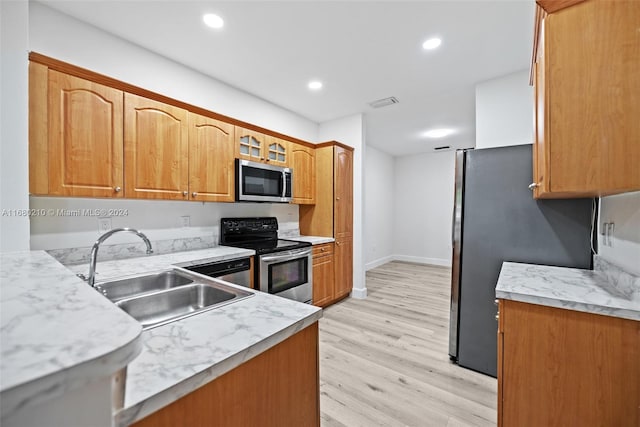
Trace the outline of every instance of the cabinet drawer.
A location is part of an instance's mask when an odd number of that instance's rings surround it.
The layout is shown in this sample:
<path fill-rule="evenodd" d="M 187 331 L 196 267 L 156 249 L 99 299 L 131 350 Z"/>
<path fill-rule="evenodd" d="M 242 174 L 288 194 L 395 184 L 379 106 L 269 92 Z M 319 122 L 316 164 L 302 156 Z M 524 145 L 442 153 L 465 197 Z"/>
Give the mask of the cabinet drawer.
<path fill-rule="evenodd" d="M 312 247 L 312 251 L 313 257 L 314 259 L 318 257 L 329 255 L 333 255 L 334 249 L 334 244 L 332 243 L 327 243 L 325 244 L 315 245 Z"/>

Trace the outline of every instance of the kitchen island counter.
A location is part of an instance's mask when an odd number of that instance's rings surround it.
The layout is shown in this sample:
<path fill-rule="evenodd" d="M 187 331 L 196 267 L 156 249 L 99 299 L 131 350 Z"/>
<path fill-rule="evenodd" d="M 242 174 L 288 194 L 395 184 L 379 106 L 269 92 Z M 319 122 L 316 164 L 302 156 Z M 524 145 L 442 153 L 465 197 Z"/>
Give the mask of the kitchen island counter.
<path fill-rule="evenodd" d="M 135 422 L 172 403 L 202 386 L 241 365 L 253 357 L 273 347 L 319 320 L 323 314 L 320 308 L 260 292 L 256 292 L 249 298 L 161 326 L 144 331 L 141 336 L 142 350 L 139 356 L 128 365 L 125 392 L 124 408 L 116 414 L 116 425 L 125 426 Z M 169 268 L 173 265 L 194 262 L 212 262 L 254 255 L 254 250 L 220 246 L 215 248 L 114 261 L 98 262 L 96 282 L 111 280 L 123 276 L 156 271 Z M 87 264 L 68 267 L 75 272 L 87 272 Z M 225 284 L 246 290 L 246 288 L 224 282 Z"/>
<path fill-rule="evenodd" d="M 617 286 L 609 280 L 603 272 L 579 269 L 508 262 L 504 262 L 498 279 L 496 290 L 496 298 L 505 299 L 578 311 L 640 321 L 640 290 L 635 286 Z"/>
<path fill-rule="evenodd" d="M 2 255 L 2 417 L 30 402 L 47 400 L 47 394 L 60 395 L 98 375 L 108 376 L 126 366 L 124 406 L 115 413 L 115 425 L 124 426 L 131 424 L 164 407 L 239 366 L 255 356 L 273 347 L 318 321 L 322 315 L 322 309 L 260 292 L 246 299 L 197 314 L 187 318 L 144 331 L 139 323 L 78 278 L 74 273 L 87 273 L 88 265 L 65 267 L 42 250 Z M 208 249 L 98 263 L 96 281 L 153 272 L 192 262 L 211 262 L 253 255 L 254 251 L 227 247 Z"/>
<path fill-rule="evenodd" d="M 67 269 L 44 251 L 0 253 L 0 279 L 1 359 L 0 366 L 2 414 L 3 419 L 8 419 L 17 411 L 21 411 L 46 400 L 59 397 L 75 389 L 83 387 L 101 377 L 108 377 L 125 366 L 140 353 L 142 346 L 140 338 L 142 326 L 123 312 Z"/>

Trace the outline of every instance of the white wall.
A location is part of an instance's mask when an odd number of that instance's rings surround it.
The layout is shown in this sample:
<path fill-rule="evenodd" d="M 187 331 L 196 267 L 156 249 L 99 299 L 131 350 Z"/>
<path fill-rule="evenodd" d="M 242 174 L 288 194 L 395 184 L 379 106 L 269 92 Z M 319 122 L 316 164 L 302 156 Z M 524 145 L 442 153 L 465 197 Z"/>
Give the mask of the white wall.
<path fill-rule="evenodd" d="M 640 192 L 633 192 L 601 198 L 598 241 L 598 253 L 603 258 L 629 272 L 640 276 Z M 605 246 L 602 231 L 602 223 L 615 223 L 610 246 Z"/>
<path fill-rule="evenodd" d="M 365 269 L 369 270 L 392 260 L 394 254 L 393 250 L 395 182 L 395 162 L 394 157 L 368 145 L 365 155 L 364 179 L 366 184 L 366 189 L 364 197 L 364 237 L 366 241 L 365 250 Z"/>
<path fill-rule="evenodd" d="M 395 177 L 394 241 L 393 248 L 395 259 L 414 262 L 448 266 L 451 264 L 451 231 L 454 194 L 455 151 L 431 153 L 395 158 Z"/>
<path fill-rule="evenodd" d="M 29 49 L 176 99 L 305 140 L 317 141 L 318 125 L 294 113 L 222 83 L 184 66 L 38 3 L 32 3 L 29 12 Z M 220 218 L 224 216 L 276 215 L 280 221 L 298 221 L 298 210 L 296 206 L 185 202 L 31 197 L 32 208 L 55 209 L 80 209 L 119 208 L 128 210 L 128 216 L 112 217 L 112 227 L 127 226 L 144 229 L 152 240 L 192 237 L 216 233 Z M 99 234 L 97 217 L 34 217 L 32 221 L 31 241 L 32 249 L 47 249 L 90 246 Z M 184 229 L 178 223 L 179 216 L 191 216 L 191 228 Z M 132 235 L 113 237 L 113 244 L 134 241 L 136 237 Z M 21 172 L 21 182 L 27 183 L 27 166 Z M 27 190 L 25 186 L 22 192 L 26 198 Z M 26 137 L 24 149 L 26 154 Z"/>
<path fill-rule="evenodd" d="M 155 92 L 241 120 L 305 140 L 315 141 L 317 137 L 317 124 L 294 113 L 204 75 L 196 71 L 80 21 L 38 3 L 31 3 L 29 14 L 29 46 L 30 50 L 59 59 Z"/>
<path fill-rule="evenodd" d="M 29 3 L 25 0 L 20 1 L 0 1 L 0 179 L 0 251 L 29 250 L 29 221 L 27 216 L 16 216 L 21 211 L 25 211 L 29 208 L 28 193 L 28 19 Z"/>
<path fill-rule="evenodd" d="M 534 110 L 533 88 L 529 84 L 529 70 L 523 70 L 518 72 L 480 83 L 476 87 L 476 143 L 475 148 L 483 148 L 514 145 L 529 144 L 533 142 Z"/>
<path fill-rule="evenodd" d="M 54 249 L 84 247 L 91 246 L 102 233 L 98 229 L 99 217 L 86 215 L 74 216 L 73 211 L 86 209 L 97 210 L 114 210 L 111 219 L 112 228 L 132 227 L 143 231 L 151 241 L 207 236 L 213 236 L 213 241 L 218 242 L 220 217 L 273 216 L 278 218 L 280 229 L 298 228 L 298 205 L 263 203 L 210 203 L 179 201 L 161 201 L 42 197 L 31 196 L 31 208 L 37 211 L 52 211 L 56 213 L 43 216 L 31 216 L 31 249 Z M 121 233 L 110 238 L 106 244 L 141 242 L 139 238 L 133 234 Z M 182 227 L 180 220 L 184 215 L 189 217 L 190 227 Z"/>
<path fill-rule="evenodd" d="M 363 178 L 365 149 L 364 123 L 362 113 L 319 124 L 318 141 L 325 141 L 333 140 L 341 142 L 354 148 L 353 192 L 354 196 L 353 213 L 354 223 L 353 228 L 354 232 L 353 239 L 353 271 L 354 271 L 352 296 L 356 298 L 366 298 L 366 287 L 364 271 L 363 252 L 364 245 L 363 236 L 363 193 L 365 189 L 365 183 Z"/>

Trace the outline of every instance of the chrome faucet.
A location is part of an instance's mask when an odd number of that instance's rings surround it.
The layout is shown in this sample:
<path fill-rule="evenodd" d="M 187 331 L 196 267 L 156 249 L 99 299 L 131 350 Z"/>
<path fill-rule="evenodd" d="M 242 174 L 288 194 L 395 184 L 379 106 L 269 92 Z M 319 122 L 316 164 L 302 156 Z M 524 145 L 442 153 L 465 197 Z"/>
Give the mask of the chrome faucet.
<path fill-rule="evenodd" d="M 147 247 L 146 253 L 149 254 L 153 253 L 153 251 L 151 243 L 144 233 L 132 228 L 117 228 L 109 231 L 100 236 L 93 246 L 91 252 L 91 257 L 89 275 L 87 281 L 90 286 L 95 287 L 95 275 L 97 259 L 98 250 L 100 245 L 108 238 L 112 235 L 119 232 L 130 232 L 135 234 L 139 236 L 145 243 Z"/>

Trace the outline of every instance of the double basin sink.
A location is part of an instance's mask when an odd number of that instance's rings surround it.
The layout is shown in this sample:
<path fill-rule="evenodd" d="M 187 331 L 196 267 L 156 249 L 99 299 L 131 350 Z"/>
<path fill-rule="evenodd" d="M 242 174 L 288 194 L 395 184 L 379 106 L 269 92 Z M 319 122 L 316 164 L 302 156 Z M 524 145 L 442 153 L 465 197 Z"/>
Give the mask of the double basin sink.
<path fill-rule="evenodd" d="M 250 297 L 253 293 L 225 285 L 214 279 L 208 279 L 198 275 L 175 269 L 171 269 L 156 273 L 125 278 L 96 284 L 96 288 L 119 307 L 140 322 L 145 330 L 159 326 Z"/>

